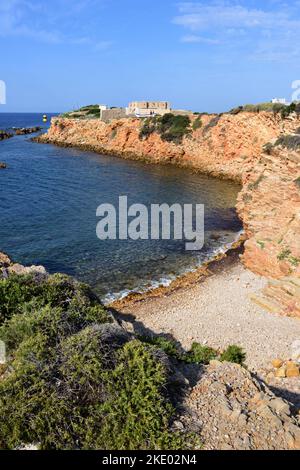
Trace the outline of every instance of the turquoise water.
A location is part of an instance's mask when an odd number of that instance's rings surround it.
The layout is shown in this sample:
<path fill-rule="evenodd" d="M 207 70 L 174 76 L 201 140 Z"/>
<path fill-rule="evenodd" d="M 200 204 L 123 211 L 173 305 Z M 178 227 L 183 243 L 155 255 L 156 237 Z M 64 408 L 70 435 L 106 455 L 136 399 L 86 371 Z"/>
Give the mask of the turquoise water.
<path fill-rule="evenodd" d="M 102 298 L 119 297 L 128 291 L 146 289 L 153 285 L 167 283 L 176 276 L 193 268 L 229 243 L 235 240 L 242 227 L 234 209 L 239 186 L 230 182 L 221 181 L 170 166 L 147 165 L 92 153 L 46 145 L 37 144 L 30 141 L 30 136 L 17 136 L 0 143 L 0 161 L 7 162 L 8 170 L 0 170 L 0 249 L 22 264 L 42 264 L 51 272 L 65 272 L 91 284 Z M 100 241 L 96 236 L 96 208 L 103 203 L 117 204 L 119 195 L 128 195 L 129 204 L 138 203 L 146 204 L 157 203 L 205 204 L 205 220 L 206 242 L 202 252 L 186 252 L 184 241 Z M 25 126 L 42 125 L 42 114 L 0 114 L 0 129 Z"/>

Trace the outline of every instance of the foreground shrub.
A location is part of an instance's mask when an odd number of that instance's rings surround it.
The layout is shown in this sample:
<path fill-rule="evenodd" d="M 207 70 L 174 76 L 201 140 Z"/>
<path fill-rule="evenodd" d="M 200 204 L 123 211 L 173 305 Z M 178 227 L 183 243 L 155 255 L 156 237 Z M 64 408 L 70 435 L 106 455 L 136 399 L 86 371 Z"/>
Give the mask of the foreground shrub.
<path fill-rule="evenodd" d="M 214 349 L 207 346 L 204 346 L 196 342 L 192 344 L 191 350 L 187 353 L 185 354 L 184 358 L 185 362 L 192 363 L 201 364 L 205 364 L 203 365 L 209 364 L 209 362 L 217 357 L 218 353 Z"/>
<path fill-rule="evenodd" d="M 77 310 L 81 310 L 87 307 L 99 306 L 98 300 L 89 287 L 72 279 L 68 276 L 59 274 L 38 279 L 33 275 L 20 276 L 16 275 L 11 276 L 7 279 L 0 279 L 0 325 L 14 314 L 20 313 L 26 303 L 35 301 L 36 305 L 44 306 L 48 304 L 53 307 L 60 307 L 65 310 L 71 308 L 77 308 Z"/>
<path fill-rule="evenodd" d="M 174 411 L 163 392 L 166 385 L 166 371 L 163 365 L 156 357 L 154 350 L 135 340 L 116 345 L 114 350 L 103 338 L 104 330 L 90 327 L 65 339 L 54 349 L 48 347 L 47 338 L 40 332 L 22 343 L 12 364 L 14 373 L 0 383 L 0 409 L 1 413 L 0 438 L 3 448 L 13 448 L 23 443 L 39 442 L 42 449 L 91 449 L 120 450 L 164 448 L 166 442 L 169 449 L 185 447 L 183 436 L 169 432 L 170 421 Z"/>
<path fill-rule="evenodd" d="M 143 342 L 156 346 L 162 350 L 168 355 L 178 359 L 182 359 L 183 357 L 182 353 L 175 340 L 170 339 L 164 336 L 143 336 L 139 339 Z"/>
<path fill-rule="evenodd" d="M 2 324 L 0 328 L 0 338 L 6 342 L 10 359 L 0 382 L 0 448 L 13 449 L 23 444 L 38 443 L 42 449 L 102 449 L 106 450 L 157 449 L 182 449 L 196 444 L 192 437 L 170 431 L 175 412 L 168 398 L 168 359 L 156 347 L 134 339 L 116 324 L 105 309 L 87 287 L 67 277 L 57 275 L 39 281 L 31 277 L 13 277 L 1 282 L 0 306 L 2 315 Z"/>
<path fill-rule="evenodd" d="M 236 345 L 231 345 L 220 355 L 220 360 L 223 361 L 235 363 L 242 365 L 244 364 L 246 357 L 246 355 L 242 348 Z"/>

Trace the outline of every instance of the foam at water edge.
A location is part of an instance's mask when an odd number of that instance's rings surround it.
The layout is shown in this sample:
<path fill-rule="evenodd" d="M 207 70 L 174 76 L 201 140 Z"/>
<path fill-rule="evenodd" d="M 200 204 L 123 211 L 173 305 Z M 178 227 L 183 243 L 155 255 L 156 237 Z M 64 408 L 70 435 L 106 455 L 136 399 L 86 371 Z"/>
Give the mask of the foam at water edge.
<path fill-rule="evenodd" d="M 163 277 L 158 280 L 149 282 L 150 281 L 144 281 L 147 283 L 147 287 L 141 286 L 131 290 L 127 289 L 116 293 L 108 293 L 101 299 L 104 305 L 108 305 L 113 302 L 118 300 L 122 300 L 130 294 L 135 293 L 145 293 L 160 287 L 168 287 L 175 279 L 188 273 L 196 272 L 204 262 L 211 261 L 219 255 L 224 254 L 231 249 L 234 244 L 239 240 L 244 233 L 244 230 L 238 231 L 234 240 L 221 246 L 210 252 L 200 261 L 200 263 L 184 270 L 183 270 L 176 275 L 170 275 L 166 277 Z"/>

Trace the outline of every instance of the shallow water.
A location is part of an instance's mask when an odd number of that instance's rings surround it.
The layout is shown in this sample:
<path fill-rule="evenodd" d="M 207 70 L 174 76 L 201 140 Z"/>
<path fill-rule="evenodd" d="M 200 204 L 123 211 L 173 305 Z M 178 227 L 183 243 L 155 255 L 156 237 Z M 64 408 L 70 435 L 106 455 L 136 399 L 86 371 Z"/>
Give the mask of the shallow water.
<path fill-rule="evenodd" d="M 193 268 L 229 243 L 235 240 L 242 227 L 234 209 L 240 185 L 192 173 L 191 171 L 170 166 L 148 165 L 76 150 L 32 143 L 29 136 L 18 136 L 0 143 L 0 161 L 7 162 L 8 170 L 0 170 L 0 249 L 22 264 L 43 264 L 49 272 L 62 272 L 70 274 L 92 285 L 102 298 L 119 297 L 128 291 L 146 289 L 153 285 L 167 283 L 176 276 Z M 205 218 L 206 244 L 201 252 L 185 252 L 185 241 L 100 241 L 96 236 L 96 208 L 103 203 L 117 204 L 119 195 L 128 195 L 129 204 L 140 203 L 147 205 L 154 203 L 205 204 Z M 0 129 L 16 126 L 42 125 L 41 115 L 7 115 L 0 112 Z"/>

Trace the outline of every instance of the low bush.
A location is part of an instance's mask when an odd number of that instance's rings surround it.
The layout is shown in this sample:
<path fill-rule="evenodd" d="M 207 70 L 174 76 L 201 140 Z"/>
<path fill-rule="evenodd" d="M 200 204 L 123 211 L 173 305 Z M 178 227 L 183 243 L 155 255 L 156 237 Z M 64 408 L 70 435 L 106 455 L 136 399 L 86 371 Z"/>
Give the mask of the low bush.
<path fill-rule="evenodd" d="M 286 135 L 278 138 L 275 144 L 275 146 L 280 146 L 289 150 L 291 150 L 296 151 L 300 149 L 300 135 Z"/>
<path fill-rule="evenodd" d="M 155 132 L 159 134 L 162 140 L 175 143 L 180 144 L 185 136 L 189 135 L 192 132 L 191 127 L 191 121 L 189 116 L 175 115 L 171 113 L 168 113 L 160 117 L 155 116 L 151 118 L 145 119 L 141 128 L 139 137 L 142 139 L 146 139 Z"/>
<path fill-rule="evenodd" d="M 192 127 L 194 131 L 195 131 L 202 127 L 202 121 L 200 116 L 198 116 L 194 121 Z"/>
<path fill-rule="evenodd" d="M 88 288 L 66 276 L 55 275 L 41 281 L 31 276 L 16 276 L 0 281 L 0 308 L 2 316 L 0 337 L 8 347 L 9 360 L 6 366 L 7 374 L 0 380 L 0 449 L 13 449 L 23 444 L 38 443 L 41 449 L 57 450 L 84 449 L 122 450 L 141 449 L 182 449 L 196 445 L 194 437 L 171 431 L 171 424 L 175 412 L 168 398 L 168 378 L 167 355 L 163 361 L 162 354 L 157 347 L 135 339 L 113 322 L 110 315 Z"/>
<path fill-rule="evenodd" d="M 246 355 L 242 348 L 236 345 L 231 345 L 220 355 L 220 360 L 223 361 L 235 363 L 242 365 L 244 364 L 246 357 Z"/>
<path fill-rule="evenodd" d="M 291 105 L 287 106 L 283 104 L 279 103 L 266 102 L 266 103 L 251 104 L 247 104 L 243 106 L 240 106 L 231 110 L 229 114 L 238 114 L 241 112 L 252 112 L 256 113 L 263 112 L 273 112 L 275 115 L 280 113 L 283 118 L 288 117 L 291 113 L 295 112 L 300 113 L 300 105 L 293 103 Z"/>
<path fill-rule="evenodd" d="M 141 336 L 139 339 L 143 342 L 156 346 L 162 350 L 167 354 L 172 357 L 179 359 L 183 358 L 182 357 L 182 352 L 179 347 L 175 340 L 170 339 L 164 336 Z"/>
<path fill-rule="evenodd" d="M 217 358 L 218 354 L 217 351 L 207 346 L 204 346 L 198 343 L 194 342 L 192 345 L 191 350 L 186 353 L 184 357 L 184 361 L 188 363 L 203 364 L 209 364 L 210 361 Z"/>
<path fill-rule="evenodd" d="M 97 305 L 99 305 L 98 299 L 87 285 L 78 282 L 67 276 L 59 274 L 38 279 L 33 275 L 18 276 L 16 275 L 11 276 L 7 279 L 0 279 L 0 299 L 1 304 L 0 313 L 0 325 L 14 314 L 20 313 L 27 302 L 34 302 L 40 306 L 44 306 L 48 304 L 52 307 L 60 307 L 65 310 L 75 305 L 80 310 Z"/>
<path fill-rule="evenodd" d="M 204 127 L 204 133 L 208 132 L 210 130 L 216 126 L 217 126 L 222 116 L 222 114 L 220 114 L 211 119 L 209 123 Z"/>

